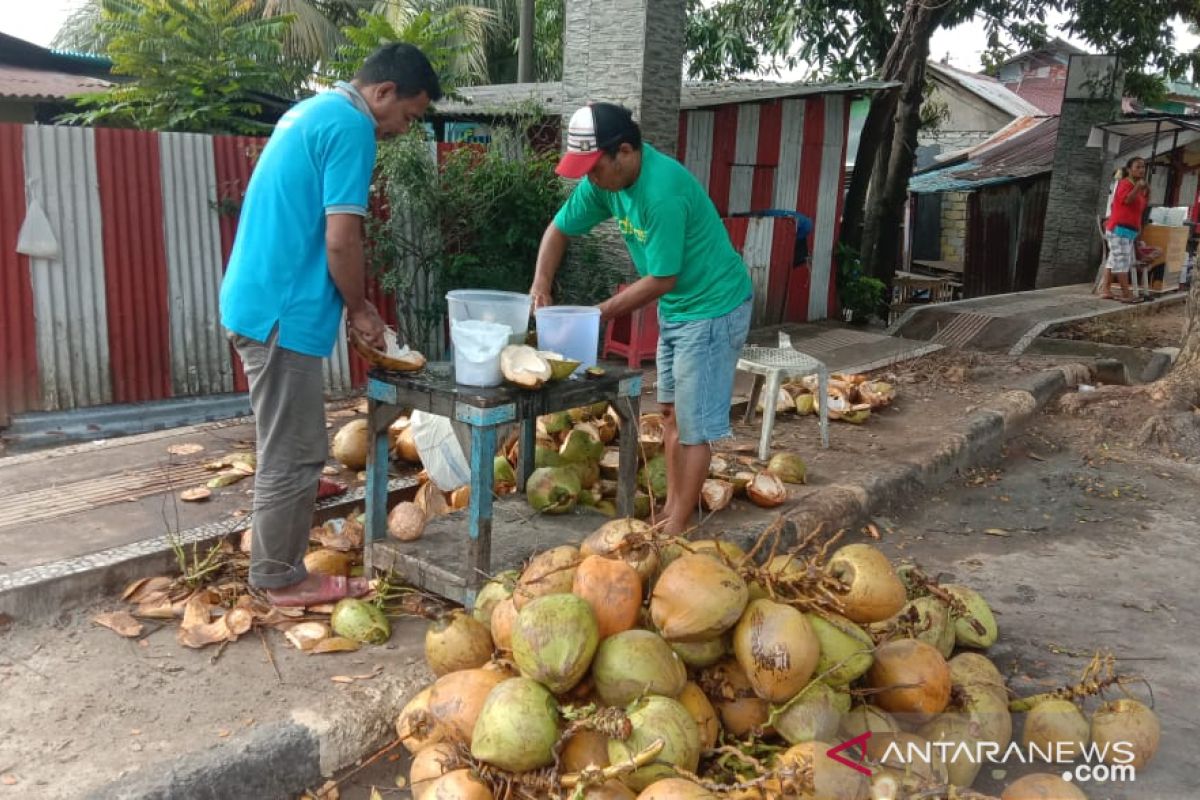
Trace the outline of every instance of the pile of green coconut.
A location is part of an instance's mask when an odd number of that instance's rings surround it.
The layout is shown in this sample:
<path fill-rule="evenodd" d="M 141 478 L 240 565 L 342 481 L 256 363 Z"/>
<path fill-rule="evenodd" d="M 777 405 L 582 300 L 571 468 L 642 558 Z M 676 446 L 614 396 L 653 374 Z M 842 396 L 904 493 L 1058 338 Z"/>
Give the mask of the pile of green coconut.
<path fill-rule="evenodd" d="M 984 652 L 997 640 L 997 624 L 985 599 L 964 585 L 940 585 L 912 564 L 894 565 L 873 545 L 808 540 L 781 554 L 778 531 L 765 535 L 747 552 L 725 540 L 664 540 L 639 519 L 606 522 L 577 547 L 565 546 L 539 553 L 521 571 L 498 575 L 483 587 L 470 611 L 456 610 L 430 624 L 424 650 L 436 681 L 410 700 L 397 720 L 397 734 L 413 756 L 409 778 L 415 800 L 489 800 L 493 798 L 560 798 L 670 800 L 705 798 L 983 798 L 970 790 L 982 766 L 962 756 L 922 763 L 895 757 L 927 742 L 992 742 L 1002 753 L 1014 739 L 1014 711 L 1026 711 L 1021 742 L 1051 752 L 1056 742 L 1069 752 L 1089 743 L 1131 742 L 1138 770 L 1153 758 L 1160 733 L 1154 712 L 1129 696 L 1100 704 L 1089 717 L 1083 707 L 1089 688 L 1073 687 L 1031 698 L 1012 699 L 1000 672 Z M 1050 768 L 1015 780 L 1003 790 L 1002 800 L 1087 798 Z M 870 771 L 870 776 L 828 755 L 834 745 L 859 736 L 866 751 L 840 754 Z"/>
<path fill-rule="evenodd" d="M 615 441 L 622 434 L 618 414 L 606 403 L 602 403 L 544 416 L 537 420 L 535 468 L 526 485 L 526 497 L 531 508 L 546 514 L 565 514 L 580 508 L 589 508 L 614 518 L 620 456 Z M 776 453 L 764 469 L 748 457 L 715 457 L 701 492 L 701 505 L 706 512 L 715 513 L 728 507 L 735 497 L 743 497 L 764 509 L 781 505 L 787 498 L 786 483 L 805 483 L 807 466 L 795 453 Z M 667 487 L 666 457 L 663 451 L 664 425 L 661 413 L 642 414 L 638 426 L 638 466 L 634 518 L 647 519 L 653 508 L 665 499 Z M 496 491 L 501 494 L 514 489 L 519 444 L 513 437 L 495 461 Z"/>

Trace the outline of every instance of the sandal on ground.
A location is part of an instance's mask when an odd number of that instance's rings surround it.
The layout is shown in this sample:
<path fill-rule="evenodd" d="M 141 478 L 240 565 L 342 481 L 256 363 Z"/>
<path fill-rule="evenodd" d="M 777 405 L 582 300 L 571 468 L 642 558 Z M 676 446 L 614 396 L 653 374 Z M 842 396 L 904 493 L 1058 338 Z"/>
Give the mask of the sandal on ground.
<path fill-rule="evenodd" d="M 349 578 L 341 576 L 321 575 L 320 580 L 316 585 L 301 589 L 299 585 L 266 590 L 265 595 L 272 604 L 283 607 L 304 607 L 331 603 L 349 597 L 361 597 L 370 591 L 368 580 L 362 577 Z"/>
<path fill-rule="evenodd" d="M 317 500 L 328 499 L 326 498 L 337 496 L 346 492 L 348 488 L 345 484 L 323 477 L 320 477 L 318 487 Z"/>

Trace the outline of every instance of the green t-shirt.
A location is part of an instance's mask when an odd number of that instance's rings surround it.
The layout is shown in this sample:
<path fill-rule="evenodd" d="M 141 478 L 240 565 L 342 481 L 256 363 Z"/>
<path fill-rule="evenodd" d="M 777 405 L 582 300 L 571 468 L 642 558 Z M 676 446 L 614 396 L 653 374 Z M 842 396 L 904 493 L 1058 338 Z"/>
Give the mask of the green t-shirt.
<path fill-rule="evenodd" d="M 568 236 L 582 235 L 607 218 L 615 218 L 639 275 L 659 277 L 677 276 L 674 288 L 659 299 L 658 316 L 669 321 L 708 319 L 725 315 L 751 296 L 752 286 L 747 268 L 732 244 L 715 207 L 702 186 L 682 164 L 643 143 L 641 172 L 633 185 L 616 193 L 600 189 L 584 178 L 553 220 L 556 227 Z"/>

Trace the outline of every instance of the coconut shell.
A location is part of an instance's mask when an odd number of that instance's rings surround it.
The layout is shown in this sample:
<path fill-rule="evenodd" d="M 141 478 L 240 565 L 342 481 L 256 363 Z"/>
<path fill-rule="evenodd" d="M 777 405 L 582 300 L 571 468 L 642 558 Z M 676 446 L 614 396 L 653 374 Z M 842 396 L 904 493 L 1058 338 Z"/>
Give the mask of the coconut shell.
<path fill-rule="evenodd" d="M 488 787 L 468 769 L 459 769 L 447 773 L 433 782 L 429 787 L 425 796 L 425 800 L 495 800 L 494 795 Z"/>
<path fill-rule="evenodd" d="M 867 777 L 849 767 L 834 760 L 826 754 L 833 746 L 823 741 L 811 741 L 795 745 L 779 755 L 772 766 L 778 769 L 787 767 L 812 774 L 814 792 L 811 796 L 818 800 L 865 800 L 871 795 Z M 790 784 L 775 796 L 791 798 L 808 796 L 807 792 L 801 794 L 797 791 L 800 787 Z M 766 788 L 779 788 L 777 783 L 773 787 L 769 781 Z"/>
<path fill-rule="evenodd" d="M 550 365 L 535 349 L 526 345 L 507 345 L 501 350 L 500 357 L 501 373 L 505 380 L 522 388 L 537 389 L 552 377 L 552 371 Z"/>
<path fill-rule="evenodd" d="M 768 471 L 761 471 L 745 486 L 746 496 L 757 506 L 765 508 L 770 508 L 779 506 L 786 502 L 788 495 L 787 490 L 783 482 L 779 477 Z"/>
<path fill-rule="evenodd" d="M 397 420 L 390 430 L 394 432 L 391 449 L 392 453 L 400 460 L 409 464 L 418 465 L 422 464 L 415 440 L 413 429 L 407 418 L 402 418 L 404 424 L 397 429 L 397 424 L 402 420 Z"/>
<path fill-rule="evenodd" d="M 867 675 L 868 686 L 880 690 L 875 696 L 876 705 L 894 714 L 912 715 L 915 720 L 922 721 L 945 710 L 950 698 L 950 670 L 945 660 L 933 646 L 911 639 L 900 639 L 879 645 L 875 653 L 875 661 Z"/>
<path fill-rule="evenodd" d="M 413 757 L 409 773 L 409 786 L 414 800 L 427 800 L 429 796 L 428 789 L 437 779 L 448 772 L 447 765 L 454 763 L 455 747 L 445 742 L 431 745 L 419 751 Z"/>
<path fill-rule="evenodd" d="M 1032 757 L 1051 762 L 1071 762 L 1080 755 L 1090 736 L 1089 722 L 1081 710 L 1073 702 L 1063 699 L 1049 699 L 1038 703 L 1025 717 L 1022 738 L 1023 744 Z"/>
<path fill-rule="evenodd" d="M 389 536 L 401 541 L 412 541 L 421 537 L 426 524 L 426 515 L 422 508 L 413 502 L 401 501 L 388 513 L 387 526 Z"/>
<path fill-rule="evenodd" d="M 695 721 L 700 734 L 702 752 L 714 748 L 720 733 L 720 722 L 718 714 L 712 703 L 696 683 L 687 682 L 676 698 L 689 712 Z"/>
<path fill-rule="evenodd" d="M 782 705 L 773 710 L 770 720 L 772 727 L 792 745 L 814 740 L 834 740 L 840 725 L 843 709 L 849 710 L 849 695 L 844 692 L 838 692 L 823 682 L 815 681 Z"/>
<path fill-rule="evenodd" d="M 1103 761 L 1109 764 L 1129 764 L 1141 771 L 1154 757 L 1160 743 L 1161 726 L 1155 713 L 1145 705 L 1131 698 L 1120 698 L 1103 704 L 1094 714 L 1091 723 L 1091 742 L 1102 750 L 1107 746 Z"/>
<path fill-rule="evenodd" d="M 370 434 L 367 419 L 356 419 L 345 424 L 338 430 L 334 437 L 331 450 L 335 459 L 348 469 L 357 471 L 364 469 L 367 463 L 367 455 L 370 444 Z"/>
<path fill-rule="evenodd" d="M 632 628 L 637 624 L 642 601 L 642 580 L 635 569 L 626 562 L 597 555 L 585 557 L 575 571 L 572 592 L 587 601 L 595 615 L 601 640 Z"/>
<path fill-rule="evenodd" d="M 718 712 L 723 728 L 729 735 L 739 738 L 745 737 L 756 729 L 766 725 L 770 715 L 770 704 L 756 695 L 743 669 L 734 658 L 728 658 L 702 672 L 700 684 Z"/>
<path fill-rule="evenodd" d="M 637 800 L 717 800 L 717 796 L 702 786 L 684 778 L 673 777 L 661 779 L 648 786 L 637 796 Z"/>
<path fill-rule="evenodd" d="M 1034 773 L 1022 777 L 1006 787 L 1001 795 L 1001 800 L 1088 800 L 1087 796 L 1076 786 L 1066 781 L 1059 775 L 1044 773 Z"/>
<path fill-rule="evenodd" d="M 697 642 L 672 642 L 671 647 L 680 657 L 686 666 L 694 668 L 704 668 L 717 663 L 730 652 L 731 642 L 727 635 L 712 640 Z"/>
<path fill-rule="evenodd" d="M 984 598 L 977 592 L 966 586 L 949 584 L 941 587 L 965 606 L 966 614 L 952 614 L 955 637 L 958 644 L 964 647 L 986 649 L 994 644 L 998 636 L 998 628 L 993 612 Z"/>
<path fill-rule="evenodd" d="M 348 575 L 355 559 L 351 553 L 325 548 L 321 548 L 312 551 L 305 555 L 304 564 L 308 573 L 338 576 L 344 577 Z"/>
<path fill-rule="evenodd" d="M 507 675 L 493 670 L 469 669 L 451 673 L 441 677 L 434 683 L 428 702 L 428 708 L 435 721 L 445 729 L 445 739 L 469 746 L 476 722 L 488 695 L 496 685 L 508 679 Z"/>
<path fill-rule="evenodd" d="M 621 778 L 622 782 L 634 790 L 641 791 L 657 780 L 674 776 L 676 765 L 692 773 L 697 769 L 700 753 L 700 736 L 695 721 L 685 707 L 674 699 L 649 694 L 630 706 L 627 713 L 632 731 L 627 740 L 611 739 L 608 746 L 610 763 L 627 762 L 655 741 L 661 739 L 664 743 L 663 749 L 649 764 Z"/>
<path fill-rule="evenodd" d="M 946 742 L 965 745 L 971 753 L 975 752 L 975 744 L 980 741 L 981 726 L 967 715 L 949 712 L 938 715 L 917 730 L 918 735 L 930 742 Z M 983 765 L 982 761 L 971 758 L 967 752 L 956 752 L 957 748 L 947 748 L 950 758 L 944 762 L 950 784 L 961 787 L 971 786 Z"/>
<path fill-rule="evenodd" d="M 533 558 L 523 571 L 514 590 L 513 599 L 518 611 L 535 598 L 553 594 L 561 594 L 570 593 L 573 586 L 575 571 L 580 559 L 580 552 L 575 546 L 563 545 L 540 553 Z"/>
<path fill-rule="evenodd" d="M 561 770 L 568 773 L 582 771 L 585 767 L 592 766 L 604 768 L 609 765 L 607 745 L 609 737 L 599 732 L 586 729 L 581 729 L 571 735 L 562 751 L 561 760 Z"/>
<path fill-rule="evenodd" d="M 847 592 L 841 596 L 844 616 L 857 623 L 867 623 L 885 620 L 899 612 L 907 600 L 906 590 L 886 556 L 876 548 L 867 544 L 851 544 L 841 548 L 832 555 L 827 568 L 830 575 L 847 585 Z"/>
<path fill-rule="evenodd" d="M 522 674 L 543 684 L 555 694 L 561 694 L 575 687 L 588 671 L 599 644 L 599 634 L 594 614 L 586 601 L 572 594 L 553 594 L 534 599 L 519 611 L 512 633 L 513 657 Z"/>
<path fill-rule="evenodd" d="M 597 555 L 620 558 L 636 570 L 644 583 L 648 582 L 659 569 L 659 556 L 652 542 L 654 530 L 648 523 L 637 519 L 621 518 L 609 521 L 590 534 L 580 546 L 580 554 L 584 556 Z"/>
<path fill-rule="evenodd" d="M 690 554 L 678 558 L 665 568 L 654 587 L 650 601 L 650 610 L 654 625 L 668 641 L 704 641 L 716 638 L 735 625 L 748 603 L 748 588 L 738 573 L 708 555 Z"/>
<path fill-rule="evenodd" d="M 554 747 L 558 739 L 559 712 L 556 702 L 547 689 L 538 682 L 525 678 L 514 678 L 498 684 L 490 693 L 478 717 L 471 740 L 471 753 L 474 758 L 498 768 L 512 772 L 524 772 L 554 764 Z"/>
<path fill-rule="evenodd" d="M 493 609 L 489 627 L 495 647 L 502 652 L 511 652 L 512 646 L 512 631 L 518 615 L 512 596 L 510 595 L 497 602 Z"/>
<path fill-rule="evenodd" d="M 1005 682 L 1000 672 L 990 660 L 982 654 L 966 652 L 957 654 L 949 660 L 952 684 L 970 688 L 982 689 L 994 694 L 1007 705 L 1008 694 Z"/>
<path fill-rule="evenodd" d="M 706 479 L 702 486 L 700 496 L 702 507 L 707 511 L 714 513 L 725 509 L 732 501 L 734 493 L 733 484 L 726 480 L 714 479 Z"/>
<path fill-rule="evenodd" d="M 816 673 L 822 681 L 834 686 L 846 685 L 855 680 L 867 671 L 873 662 L 874 642 L 864 630 L 846 618 L 832 613 L 806 613 L 806 617 L 819 643 L 820 655 L 816 668 Z"/>
<path fill-rule="evenodd" d="M 483 667 L 491 658 L 494 648 L 489 629 L 464 611 L 455 610 L 430 623 L 426 632 L 424 647 L 427 664 L 435 675 L 439 677 L 456 671 Z"/>
<path fill-rule="evenodd" d="M 433 716 L 429 710 L 429 701 L 434 688 L 430 685 L 413 697 L 404 707 L 398 716 L 396 724 L 397 736 L 408 751 L 415 754 L 434 744 L 441 742 L 446 738 L 446 730 Z"/>
<path fill-rule="evenodd" d="M 659 635 L 647 630 L 635 629 L 616 634 L 602 642 L 596 652 L 592 670 L 597 692 L 607 706 L 622 707 L 646 693 L 676 698 L 687 682 L 686 668 L 681 659 Z"/>
<path fill-rule="evenodd" d="M 502 600 L 511 596 L 520 574 L 515 570 L 508 570 L 498 574 L 488 581 L 484 585 L 476 596 L 474 605 L 471 612 L 475 619 L 490 628 L 492 614 L 496 605 Z"/>
<path fill-rule="evenodd" d="M 818 661 L 820 648 L 819 642 L 803 613 L 789 605 L 765 599 L 750 602 L 736 626 L 733 635 L 733 651 L 758 696 L 773 703 L 783 703 L 793 697 L 809 682 Z"/>

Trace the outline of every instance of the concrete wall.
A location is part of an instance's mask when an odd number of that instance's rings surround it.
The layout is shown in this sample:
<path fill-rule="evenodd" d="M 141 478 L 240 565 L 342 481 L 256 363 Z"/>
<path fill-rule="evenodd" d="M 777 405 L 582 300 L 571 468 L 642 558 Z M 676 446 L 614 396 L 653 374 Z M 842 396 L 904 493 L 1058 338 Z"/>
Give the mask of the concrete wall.
<path fill-rule="evenodd" d="M 1073 56 L 1061 114 L 1042 243 L 1036 287 L 1043 288 L 1091 281 L 1098 267 L 1102 250 L 1095 217 L 1103 214 L 1109 186 L 1106 158 L 1101 147 L 1086 147 L 1089 136 L 1094 125 L 1114 119 L 1119 112 L 1121 84 L 1115 58 L 1107 56 Z"/>
<path fill-rule="evenodd" d="M 563 81 L 564 97 L 569 106 L 583 106 L 589 101 L 617 102 L 631 109 L 642 130 L 644 140 L 668 155 L 675 156 L 679 122 L 679 105 L 685 42 L 685 0 L 566 0 Z M 619 266 L 630 278 L 636 274 L 626 248 L 614 224 L 609 222 L 594 229 L 601 242 L 601 257 L 612 266 Z M 563 116 L 564 134 L 569 117 Z"/>
<path fill-rule="evenodd" d="M 964 260 L 967 231 L 967 206 L 968 192 L 947 192 L 942 194 L 941 219 L 941 238 L 940 242 L 941 260 L 962 264 Z"/>

